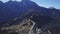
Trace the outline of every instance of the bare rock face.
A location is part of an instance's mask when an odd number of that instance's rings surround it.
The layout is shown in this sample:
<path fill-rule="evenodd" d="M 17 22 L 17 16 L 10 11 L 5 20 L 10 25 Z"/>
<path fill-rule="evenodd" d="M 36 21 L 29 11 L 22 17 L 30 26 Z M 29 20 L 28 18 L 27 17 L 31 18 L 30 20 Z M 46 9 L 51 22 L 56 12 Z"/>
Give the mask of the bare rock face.
<path fill-rule="evenodd" d="M 28 34 L 31 28 L 32 24 L 31 25 L 31 20 L 30 19 L 27 19 L 23 20 L 16 28 L 16 32 L 17 30 L 18 34 Z M 32 29 L 31 34 L 33 34 L 34 33 Z"/>

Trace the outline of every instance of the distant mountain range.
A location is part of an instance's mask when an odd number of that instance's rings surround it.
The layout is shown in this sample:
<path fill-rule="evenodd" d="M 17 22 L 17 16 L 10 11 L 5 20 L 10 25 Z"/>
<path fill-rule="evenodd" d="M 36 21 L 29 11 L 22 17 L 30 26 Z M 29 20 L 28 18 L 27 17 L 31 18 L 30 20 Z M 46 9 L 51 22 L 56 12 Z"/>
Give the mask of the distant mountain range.
<path fill-rule="evenodd" d="M 41 15 L 45 15 L 42 17 L 45 18 L 46 17 L 48 19 L 46 16 L 48 16 L 50 20 L 50 18 L 51 18 L 55 19 L 60 20 L 60 10 L 52 7 L 53 8 L 46 8 L 39 6 L 34 2 L 30 1 L 23 1 L 19 2 L 15 1 L 9 1 L 5 3 L 4 3 L 0 1 L 0 23 L 2 24 L 6 24 L 4 23 L 12 24 L 10 23 L 14 24 L 16 21 L 13 20 L 16 19 L 17 19 L 17 23 L 20 19 L 21 20 L 25 18 L 29 18 L 33 15 L 35 14 L 39 15 L 37 14 Z M 38 16 L 37 18 L 39 19 Z"/>
<path fill-rule="evenodd" d="M 36 23 L 36 26 L 37 28 L 44 28 L 46 27 L 51 30 L 51 32 L 56 34 L 57 33 L 60 34 L 59 32 L 60 32 L 60 29 L 59 28 L 60 28 L 60 10 L 53 7 L 50 8 L 45 8 L 37 5 L 35 2 L 29 0 L 27 1 L 27 0 L 22 0 L 21 2 L 17 2 L 17 1 L 8 1 L 9 2 L 4 3 L 0 1 L 0 33 L 5 34 L 8 32 L 13 34 L 14 33 L 15 34 L 15 30 L 17 26 L 16 25 L 21 26 L 19 24 L 23 22 L 25 23 L 25 22 L 28 22 L 28 20 L 27 21 L 24 20 L 29 19 L 33 21 Z M 28 26 L 29 27 L 29 26 Z M 58 30 L 59 30 L 59 31 Z M 10 32 L 9 31 L 10 31 Z M 57 32 L 56 32 L 57 31 Z M 17 34 L 17 33 L 16 33 Z"/>

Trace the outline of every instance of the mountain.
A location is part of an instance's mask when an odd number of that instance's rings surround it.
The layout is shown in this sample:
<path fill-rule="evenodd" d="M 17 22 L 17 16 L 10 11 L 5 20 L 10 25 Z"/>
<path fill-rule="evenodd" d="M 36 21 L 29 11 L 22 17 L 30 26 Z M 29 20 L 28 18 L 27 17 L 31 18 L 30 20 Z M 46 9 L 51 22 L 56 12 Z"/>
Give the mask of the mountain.
<path fill-rule="evenodd" d="M 54 19 L 59 20 L 60 20 L 60 10 L 53 8 L 45 8 L 37 5 L 36 3 L 29 0 L 28 1 L 26 0 L 22 0 L 21 2 L 13 1 L 9 1 L 5 3 L 4 3 L 0 1 L 0 5 L 1 3 L 0 8 L 0 23 L 3 24 L 7 23 L 10 24 L 18 24 L 16 23 L 20 21 L 18 20 L 22 20 L 26 18 L 30 18 L 33 14 L 37 14 L 41 15 L 39 14 L 44 15 L 43 18 L 47 16 L 46 15 Z M 17 19 L 17 21 L 13 21 L 16 20 Z"/>
<path fill-rule="evenodd" d="M 23 0 L 19 2 L 15 1 L 9 1 L 5 3 L 4 3 L 0 1 L 0 32 L 2 28 L 2 31 L 6 32 L 7 31 L 12 32 L 13 31 L 14 32 L 16 30 L 14 30 L 17 26 L 16 25 L 20 26 L 18 25 L 21 23 L 26 19 L 30 19 L 36 23 L 36 27 L 41 28 L 42 28 L 46 27 L 52 30 L 55 28 L 56 28 L 56 31 L 59 27 L 60 29 L 60 10 L 52 7 L 53 8 L 47 8 L 39 6 L 34 2 L 29 0 Z M 28 22 L 27 20 L 26 22 Z M 25 22 L 24 21 L 24 23 L 25 23 Z M 52 28 L 53 29 L 51 29 L 51 28 Z M 3 31 L 3 29 L 4 29 L 4 30 Z M 6 31 L 6 29 L 7 29 L 7 30 Z M 12 33 L 12 34 L 13 34 L 14 33 Z"/>
<path fill-rule="evenodd" d="M 30 12 L 32 15 L 33 13 L 40 13 L 41 14 L 47 15 L 54 18 L 54 19 L 56 18 L 56 19 L 59 19 L 59 14 L 60 14 L 60 11 L 58 9 L 55 9 L 53 8 L 53 9 L 50 9 L 50 8 L 44 8 L 44 7 L 41 7 L 37 5 L 36 3 L 29 0 L 29 1 L 25 1 L 24 0 L 20 2 L 17 2 L 17 1 L 9 1 L 9 2 L 3 3 L 3 2 L 0 2 L 1 5 L 0 6 L 2 7 L 0 7 L 0 15 L 1 17 L 0 17 L 0 22 L 4 24 L 4 21 L 5 23 L 12 23 L 12 22 L 14 18 L 18 18 L 22 16 L 24 16 L 27 15 L 27 17 L 23 17 L 24 18 L 30 17 L 31 15 L 30 15 Z M 30 16 L 29 15 L 30 15 Z"/>

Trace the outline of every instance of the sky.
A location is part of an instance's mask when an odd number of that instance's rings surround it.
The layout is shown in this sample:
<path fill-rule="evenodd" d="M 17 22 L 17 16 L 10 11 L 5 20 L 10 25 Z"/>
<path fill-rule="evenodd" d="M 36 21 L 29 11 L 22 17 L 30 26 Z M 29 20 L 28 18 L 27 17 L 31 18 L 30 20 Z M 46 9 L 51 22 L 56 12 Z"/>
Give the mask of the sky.
<path fill-rule="evenodd" d="M 54 7 L 58 9 L 60 9 L 60 0 L 30 0 L 32 1 L 39 5 L 40 6 L 48 8 L 50 7 Z M 8 0 L 0 0 L 1 1 L 6 2 L 10 0 Z M 22 0 L 18 0 L 16 1 L 20 1 Z M 15 0 L 13 0 L 13 1 L 14 1 Z"/>

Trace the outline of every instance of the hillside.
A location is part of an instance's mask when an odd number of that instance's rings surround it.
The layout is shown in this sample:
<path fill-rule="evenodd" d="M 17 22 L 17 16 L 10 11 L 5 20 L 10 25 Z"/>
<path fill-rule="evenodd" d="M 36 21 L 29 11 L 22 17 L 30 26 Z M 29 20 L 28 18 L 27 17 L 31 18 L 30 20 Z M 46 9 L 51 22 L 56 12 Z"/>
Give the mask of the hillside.
<path fill-rule="evenodd" d="M 17 1 L 8 1 L 8 2 L 4 3 L 0 1 L 0 33 L 4 34 L 5 33 L 8 34 L 8 33 L 5 32 L 9 32 L 9 34 L 13 34 L 13 33 L 15 34 L 15 33 L 17 34 L 15 31 L 16 31 L 16 27 L 20 28 L 18 26 L 20 26 L 22 22 L 23 23 L 23 22 L 25 23 L 24 20 L 26 20 L 26 19 L 30 19 L 36 23 L 36 26 L 34 28 L 36 27 L 36 28 L 41 28 L 44 29 L 45 26 L 47 29 L 49 29 L 55 33 L 54 31 L 54 28 L 57 28 L 55 30 L 57 30 L 58 28 L 60 28 L 60 10 L 52 7 L 52 8 L 45 8 L 45 7 L 38 6 L 35 2 L 29 0 L 27 1 L 27 0 L 22 0 L 23 1 L 17 2 Z M 27 28 L 29 30 L 30 27 L 29 28 Z M 26 22 L 28 22 L 28 20 Z M 35 31 L 34 29 L 33 31 Z M 22 26 L 22 27 L 24 27 Z M 30 22 L 30 21 L 29 21 Z M 31 25 L 30 25 L 31 26 Z M 27 26 L 28 27 L 28 26 Z M 25 27 L 26 28 L 26 27 Z"/>

